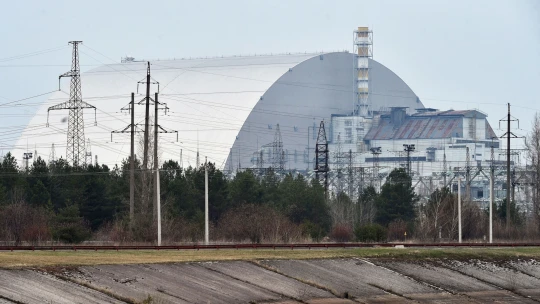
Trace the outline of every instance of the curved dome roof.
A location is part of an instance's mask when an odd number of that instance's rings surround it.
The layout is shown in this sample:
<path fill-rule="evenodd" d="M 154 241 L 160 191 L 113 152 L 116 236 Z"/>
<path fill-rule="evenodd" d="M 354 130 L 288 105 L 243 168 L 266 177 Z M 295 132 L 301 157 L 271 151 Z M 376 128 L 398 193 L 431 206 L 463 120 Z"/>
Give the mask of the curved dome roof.
<path fill-rule="evenodd" d="M 263 145 L 270 145 L 274 142 L 275 128 L 279 124 L 284 149 L 286 153 L 286 169 L 308 169 L 308 160 L 312 162 L 318 129 L 321 119 L 329 122 L 332 114 L 346 115 L 351 114 L 356 96 L 355 87 L 354 55 L 347 53 L 331 53 L 313 57 L 299 64 L 280 77 L 264 94 L 246 119 L 235 141 L 226 165 L 227 169 L 235 169 L 239 167 L 252 167 L 254 154 Z M 373 111 L 386 110 L 390 107 L 408 107 L 407 111 L 410 113 L 419 108 L 425 108 L 419 99 L 403 80 L 390 70 L 376 61 L 370 59 L 370 106 Z M 328 138 L 330 125 L 326 123 L 326 130 Z"/>
<path fill-rule="evenodd" d="M 349 114 L 353 101 L 353 55 L 348 53 L 331 53 L 327 54 L 306 54 L 151 61 L 151 77 L 159 83 L 159 101 L 167 104 L 170 110 L 166 116 L 160 111 L 159 124 L 166 129 L 179 131 L 179 143 L 173 134 L 160 134 L 160 159 L 179 159 L 182 148 L 184 165 L 195 165 L 197 146 L 203 162 L 205 157 L 222 167 L 232 150 L 232 164 L 237 164 L 240 151 L 240 163 L 249 167 L 252 154 L 259 146 L 272 142 L 276 124 L 280 124 L 285 149 L 291 154 L 296 150 L 298 163 L 289 162 L 292 167 L 305 168 L 299 157 L 307 147 L 308 128 L 322 119 L 329 119 L 331 114 Z M 92 110 L 85 110 L 85 137 L 90 139 L 92 155 L 99 155 L 99 162 L 109 165 L 117 164 L 129 155 L 129 134 L 114 134 L 111 141 L 111 131 L 122 130 L 130 124 L 130 115 L 119 110 L 130 102 L 130 92 L 137 92 L 137 82 L 145 79 L 147 62 L 126 63 L 105 65 L 81 74 L 83 100 L 97 108 L 97 125 L 93 124 L 94 120 Z M 22 155 L 22 147 L 35 148 L 41 157 L 50 155 L 51 143 L 55 143 L 57 157 L 65 156 L 68 110 L 50 111 L 49 126 L 44 133 L 42 127 L 46 124 L 48 107 L 66 101 L 68 97 L 67 81 L 63 86 L 63 91 L 55 93 L 42 105 L 23 132 L 16 145 L 14 156 Z M 412 109 L 423 107 L 411 89 L 396 75 L 376 61 L 371 62 L 370 85 L 373 89 L 372 100 L 374 107 L 407 106 Z M 136 123 L 144 124 L 144 106 L 135 106 Z M 144 87 L 140 86 L 135 98 L 137 103 L 143 99 Z M 151 92 L 158 91 L 158 86 L 153 84 Z M 141 155 L 142 147 L 136 147 L 137 154 Z"/>

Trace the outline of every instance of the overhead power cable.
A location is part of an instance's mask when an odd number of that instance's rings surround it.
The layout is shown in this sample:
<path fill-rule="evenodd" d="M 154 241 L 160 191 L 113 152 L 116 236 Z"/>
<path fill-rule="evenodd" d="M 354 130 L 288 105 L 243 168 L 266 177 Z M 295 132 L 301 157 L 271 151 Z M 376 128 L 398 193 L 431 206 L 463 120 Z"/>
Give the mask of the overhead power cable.
<path fill-rule="evenodd" d="M 66 46 L 63 46 L 59 47 L 43 50 L 14 56 L 3 58 L 0 59 L 0 62 L 5 62 L 9 61 L 16 60 L 29 57 L 36 56 L 44 54 L 61 50 L 67 48 Z"/>
<path fill-rule="evenodd" d="M 17 100 L 12 101 L 5 103 L 0 104 L 0 107 L 6 107 L 8 105 L 19 102 L 35 98 L 39 97 L 56 92 L 58 90 L 54 90 L 52 91 L 48 91 L 50 92 L 43 93 L 33 96 Z"/>

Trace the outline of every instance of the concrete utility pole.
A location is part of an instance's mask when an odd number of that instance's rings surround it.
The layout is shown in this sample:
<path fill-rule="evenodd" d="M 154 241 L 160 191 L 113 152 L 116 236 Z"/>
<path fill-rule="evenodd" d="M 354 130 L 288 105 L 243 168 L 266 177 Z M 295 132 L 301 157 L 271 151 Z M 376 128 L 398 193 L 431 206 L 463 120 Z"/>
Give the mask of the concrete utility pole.
<path fill-rule="evenodd" d="M 465 177 L 466 184 L 465 189 L 465 198 L 468 199 L 471 197 L 471 190 L 470 186 L 471 182 L 471 175 L 470 156 L 470 152 L 469 147 L 466 147 L 466 158 Z"/>
<path fill-rule="evenodd" d="M 208 165 L 207 158 L 205 158 L 205 245 L 209 245 L 209 206 L 208 187 Z"/>
<path fill-rule="evenodd" d="M 507 122 L 507 132 L 500 137 L 502 138 L 506 136 L 507 142 L 507 162 L 506 167 L 507 173 L 506 196 L 506 221 L 507 229 L 511 224 L 511 210 L 510 206 L 512 201 L 511 200 L 511 181 L 510 160 L 511 150 L 510 146 L 511 138 L 519 138 L 511 132 L 511 121 L 518 121 L 518 129 L 519 127 L 519 120 L 511 116 L 510 107 L 510 103 L 508 103 L 508 111 L 507 116 L 499 121 L 499 128 L 501 120 Z"/>
<path fill-rule="evenodd" d="M 490 197 L 489 216 L 489 243 L 492 243 L 493 241 L 493 211 L 494 191 L 494 187 L 493 174 L 492 172 L 490 179 Z"/>
<path fill-rule="evenodd" d="M 489 217 L 489 243 L 493 243 L 493 213 L 494 195 L 495 197 L 494 188 L 494 168 L 495 170 L 494 163 L 494 148 L 492 144 L 491 151 L 491 156 L 490 177 L 490 196 Z"/>
<path fill-rule="evenodd" d="M 130 227 L 133 228 L 134 220 L 135 193 L 135 147 L 134 149 L 135 141 L 135 132 L 138 132 L 135 130 L 134 113 L 134 104 L 135 106 L 134 98 L 135 95 L 132 91 L 131 96 L 131 100 L 129 106 L 121 108 L 121 111 L 127 110 L 130 111 L 131 117 L 131 122 L 128 126 L 121 130 L 111 131 L 111 143 L 113 140 L 113 133 L 130 133 L 130 200 L 129 211 Z M 97 155 L 95 155 L 95 162 L 97 166 Z M 129 127 L 130 131 L 127 131 Z"/>
<path fill-rule="evenodd" d="M 150 96 L 150 87 L 151 83 L 150 78 L 151 80 L 150 71 L 150 64 L 151 63 L 147 62 L 147 71 L 146 82 L 145 115 L 145 120 L 144 135 L 143 168 L 145 171 L 145 173 L 148 168 L 148 157 L 149 141 L 148 143 L 149 137 L 149 118 Z"/>
<path fill-rule="evenodd" d="M 132 91 L 131 96 L 131 103 L 130 108 L 131 112 L 130 137 L 131 142 L 130 143 L 130 206 L 129 213 L 130 225 L 133 229 L 134 216 L 135 196 L 135 161 L 134 157 L 135 153 L 134 146 L 135 137 L 134 136 L 135 132 L 134 127 L 135 127 L 134 122 L 134 94 Z"/>
<path fill-rule="evenodd" d="M 155 93 L 154 106 L 155 104 L 154 125 L 154 168 L 155 172 L 154 187 L 154 209 L 155 219 L 157 216 L 158 241 L 158 246 L 162 245 L 161 244 L 161 217 L 160 194 L 159 164 L 158 157 L 158 110 L 159 106 L 158 97 L 158 93 Z"/>
<path fill-rule="evenodd" d="M 160 197 L 160 182 L 159 169 L 156 168 L 155 173 L 155 183 L 156 187 L 155 188 L 155 196 L 157 200 L 157 222 L 158 246 L 161 246 L 161 218 Z"/>
<path fill-rule="evenodd" d="M 462 229 L 461 210 L 461 178 L 458 178 L 458 226 L 459 234 L 458 239 L 459 243 L 462 243 Z"/>
<path fill-rule="evenodd" d="M 507 125 L 507 162 L 506 166 L 507 170 L 507 182 L 506 203 L 506 222 L 507 228 L 509 228 L 511 224 L 510 207 L 511 203 L 510 198 L 510 180 L 511 176 L 510 167 L 510 139 L 511 131 L 510 133 L 511 121 L 510 108 L 510 104 L 508 103 Z"/>
<path fill-rule="evenodd" d="M 443 150 L 443 183 L 444 187 L 447 187 L 447 173 L 448 169 L 447 168 L 447 164 L 445 148 Z"/>
<path fill-rule="evenodd" d="M 198 171 L 200 163 L 199 146 L 199 135 L 198 135 L 199 133 L 197 129 L 197 143 L 196 160 L 196 168 Z"/>

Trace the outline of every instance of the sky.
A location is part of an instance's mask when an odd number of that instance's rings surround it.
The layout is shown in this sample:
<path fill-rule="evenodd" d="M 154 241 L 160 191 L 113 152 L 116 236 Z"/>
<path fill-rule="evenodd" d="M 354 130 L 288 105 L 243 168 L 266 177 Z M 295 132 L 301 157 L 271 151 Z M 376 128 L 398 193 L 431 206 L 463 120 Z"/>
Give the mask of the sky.
<path fill-rule="evenodd" d="M 537 92 L 540 87 L 540 0 L 446 1 L 353 0 L 317 1 L 274 0 L 270 1 L 158 1 L 105 1 L 99 0 L 87 1 L 23 0 L 9 2 L 0 21 L 3 41 L 0 55 L 0 154 L 4 154 L 37 110 L 37 105 L 47 99 L 46 93 L 58 89 L 58 76 L 70 69 L 71 55 L 70 40 L 81 40 L 81 68 L 83 72 L 103 64 L 119 62 L 126 55 L 147 59 L 168 59 L 172 58 L 347 50 L 352 51 L 352 31 L 359 26 L 368 26 L 374 31 L 374 59 L 382 63 L 402 78 L 420 98 L 426 107 L 442 109 L 478 109 L 488 114 L 488 119 L 499 136 L 506 131 L 498 130 L 499 122 L 507 113 L 507 103 L 511 103 L 513 116 L 519 119 L 520 127 L 513 130 L 516 135 L 524 135 L 529 131 L 534 114 L 540 111 L 540 99 Z M 515 147 L 521 146 L 522 140 L 514 140 Z"/>

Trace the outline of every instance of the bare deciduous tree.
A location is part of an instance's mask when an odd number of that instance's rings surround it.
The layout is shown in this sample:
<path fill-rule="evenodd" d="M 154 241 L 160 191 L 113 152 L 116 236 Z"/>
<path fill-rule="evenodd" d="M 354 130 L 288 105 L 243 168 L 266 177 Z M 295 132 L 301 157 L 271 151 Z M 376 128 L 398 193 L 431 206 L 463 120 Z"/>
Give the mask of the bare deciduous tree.
<path fill-rule="evenodd" d="M 532 194 L 532 214 L 531 218 L 537 230 L 540 225 L 540 206 L 539 202 L 540 186 L 540 113 L 536 113 L 533 120 L 532 124 L 532 128 L 528 135 L 526 136 L 525 145 L 527 149 L 527 157 L 529 162 L 530 162 L 533 175 L 532 180 L 533 185 Z"/>
<path fill-rule="evenodd" d="M 371 187 L 364 188 L 358 200 L 356 208 L 356 217 L 355 225 L 362 226 L 373 223 L 375 218 L 376 213 L 376 209 L 375 202 L 377 195 L 375 188 L 370 186 Z"/>

